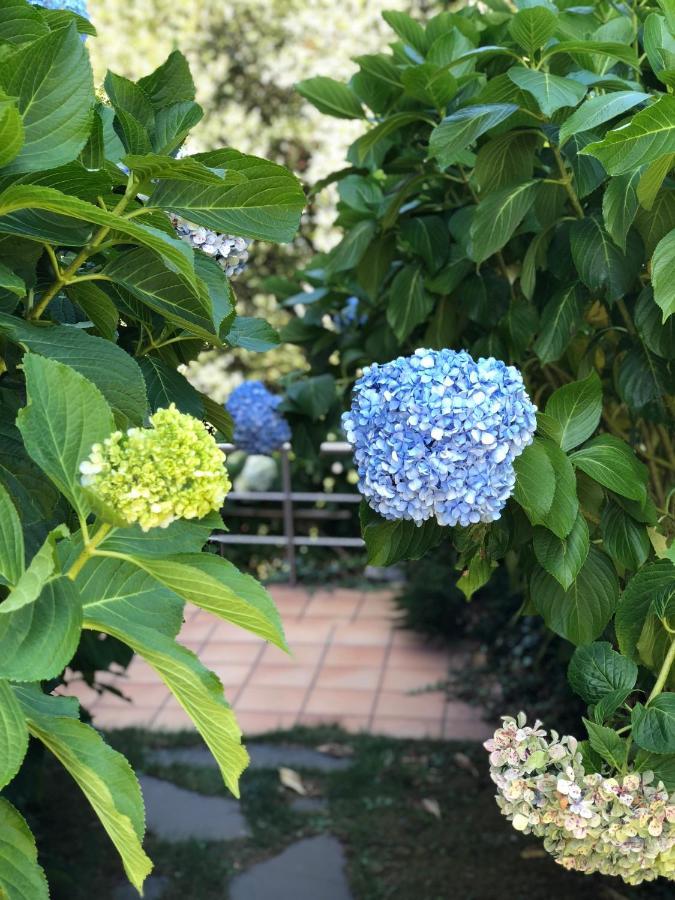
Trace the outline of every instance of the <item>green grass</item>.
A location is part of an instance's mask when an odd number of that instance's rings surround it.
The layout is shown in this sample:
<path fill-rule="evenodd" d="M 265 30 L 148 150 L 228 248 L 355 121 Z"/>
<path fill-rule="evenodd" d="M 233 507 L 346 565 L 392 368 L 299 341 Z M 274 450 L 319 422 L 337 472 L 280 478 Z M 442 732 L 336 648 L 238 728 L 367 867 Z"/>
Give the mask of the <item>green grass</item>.
<path fill-rule="evenodd" d="M 301 837 L 328 831 L 340 838 L 346 848 L 349 880 L 356 900 L 486 900 L 496 898 L 539 900 L 632 900 L 662 900 L 673 895 L 665 883 L 629 889 L 616 879 L 582 876 L 564 872 L 542 851 L 538 842 L 519 835 L 499 816 L 486 770 L 485 752 L 478 746 L 435 741 L 404 741 L 368 736 L 349 736 L 335 728 L 299 729 L 267 736 L 261 740 L 317 746 L 330 740 L 353 748 L 352 767 L 331 773 L 298 770 L 311 793 L 327 798 L 326 812 L 300 813 L 289 807 L 293 795 L 280 785 L 276 770 L 251 770 L 242 779 L 242 809 L 251 830 L 250 838 L 224 843 L 194 841 L 171 845 L 148 837 L 147 848 L 156 865 L 156 873 L 170 879 L 164 900 L 226 900 L 228 879 L 256 861 L 275 854 Z M 41 802 L 28 813 L 38 830 L 43 862 L 51 879 L 53 900 L 106 900 L 123 875 L 105 834 L 65 777 L 50 763 L 43 779 Z M 159 766 L 150 762 L 147 749 L 196 744 L 195 734 L 159 735 L 130 730 L 111 734 L 111 742 L 126 753 L 136 768 L 203 794 L 225 795 L 217 770 L 179 765 Z M 423 807 L 424 798 L 438 801 L 442 817 L 439 821 Z M 457 752 L 471 760 L 478 774 L 457 763 Z"/>

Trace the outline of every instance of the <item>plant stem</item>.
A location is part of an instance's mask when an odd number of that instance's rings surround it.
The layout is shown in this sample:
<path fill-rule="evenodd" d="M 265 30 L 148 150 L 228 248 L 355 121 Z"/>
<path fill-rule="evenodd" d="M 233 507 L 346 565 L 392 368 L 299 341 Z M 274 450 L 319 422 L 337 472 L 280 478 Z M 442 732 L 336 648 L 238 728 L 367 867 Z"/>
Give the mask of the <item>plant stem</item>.
<path fill-rule="evenodd" d="M 585 214 L 582 206 L 571 182 L 571 179 L 566 170 L 564 161 L 560 152 L 556 145 L 550 144 L 561 176 L 563 186 L 568 196 L 578 218 L 584 218 Z"/>
<path fill-rule="evenodd" d="M 673 640 L 662 666 L 653 689 L 647 700 L 647 705 L 661 693 L 665 685 L 675 658 L 675 640 Z"/>
<path fill-rule="evenodd" d="M 77 576 L 85 564 L 93 555 L 97 547 L 111 531 L 113 526 L 107 523 L 103 523 L 90 540 L 86 542 L 80 554 L 67 573 L 68 578 L 74 581 Z"/>
<path fill-rule="evenodd" d="M 102 226 L 90 241 L 77 255 L 71 264 L 56 279 L 42 296 L 40 301 L 29 313 L 27 318 L 38 320 L 53 298 L 59 293 L 61 289 L 69 283 L 76 274 L 78 270 L 90 257 L 96 253 L 104 240 L 111 230 L 111 226 Z M 125 193 L 112 211 L 112 214 L 117 215 L 123 211 L 136 192 L 137 184 L 135 177 L 131 173 Z"/>

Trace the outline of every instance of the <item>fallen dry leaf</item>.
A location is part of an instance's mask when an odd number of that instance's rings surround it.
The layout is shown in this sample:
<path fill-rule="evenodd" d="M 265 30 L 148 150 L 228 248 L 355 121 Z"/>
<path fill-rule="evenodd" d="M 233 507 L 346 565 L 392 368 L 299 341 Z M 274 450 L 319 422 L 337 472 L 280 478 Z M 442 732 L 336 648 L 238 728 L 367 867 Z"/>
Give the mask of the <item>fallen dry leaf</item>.
<path fill-rule="evenodd" d="M 334 742 L 329 742 L 316 747 L 317 751 L 337 758 L 350 757 L 354 755 L 354 750 L 351 746 Z"/>
<path fill-rule="evenodd" d="M 280 767 L 278 771 L 281 784 L 285 787 L 303 796 L 307 796 L 307 791 L 299 774 L 290 768 Z"/>
<path fill-rule="evenodd" d="M 454 761 L 459 767 L 464 769 L 470 773 L 474 777 L 478 778 L 480 774 L 478 770 L 470 758 L 465 754 L 461 752 L 456 752 L 453 756 Z"/>
<path fill-rule="evenodd" d="M 541 847 L 533 846 L 531 847 L 526 847 L 521 851 L 520 856 L 523 859 L 537 859 L 544 858 L 549 854 Z"/>
<path fill-rule="evenodd" d="M 441 819 L 441 812 L 440 807 L 437 800 L 430 798 L 423 798 L 421 802 L 424 809 L 439 820 Z"/>

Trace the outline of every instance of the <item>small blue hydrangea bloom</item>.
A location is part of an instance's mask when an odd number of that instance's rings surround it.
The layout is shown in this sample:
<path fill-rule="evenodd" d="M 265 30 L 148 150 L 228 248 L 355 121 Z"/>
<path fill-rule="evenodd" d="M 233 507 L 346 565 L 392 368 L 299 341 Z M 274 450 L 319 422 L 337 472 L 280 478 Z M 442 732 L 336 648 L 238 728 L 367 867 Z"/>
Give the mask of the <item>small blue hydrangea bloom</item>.
<path fill-rule="evenodd" d="M 277 410 L 283 398 L 271 393 L 261 381 L 251 380 L 239 385 L 231 394 L 227 402 L 226 407 L 234 422 L 234 442 L 237 447 L 251 454 L 268 455 L 282 446 L 291 436 L 289 425 Z"/>
<path fill-rule="evenodd" d="M 412 357 L 400 357 L 386 364 L 367 367 L 355 385 L 351 410 L 343 414 L 342 423 L 348 439 L 354 447 L 360 490 L 372 508 L 386 520 L 410 519 L 418 525 L 434 516 L 440 524 L 451 526 L 496 521 L 515 485 L 514 460 L 532 440 L 536 427 L 536 407 L 531 403 L 517 369 L 491 357 L 475 360 L 465 351 L 417 349 Z"/>
<path fill-rule="evenodd" d="M 355 296 L 350 296 L 341 310 L 333 316 L 333 322 L 338 331 L 341 332 L 356 324 L 360 325 L 365 323 L 366 317 L 358 315 L 359 299 Z"/>
<path fill-rule="evenodd" d="M 64 10 L 69 11 L 88 19 L 89 17 L 85 0 L 29 0 L 34 5 L 39 5 L 51 10 Z"/>

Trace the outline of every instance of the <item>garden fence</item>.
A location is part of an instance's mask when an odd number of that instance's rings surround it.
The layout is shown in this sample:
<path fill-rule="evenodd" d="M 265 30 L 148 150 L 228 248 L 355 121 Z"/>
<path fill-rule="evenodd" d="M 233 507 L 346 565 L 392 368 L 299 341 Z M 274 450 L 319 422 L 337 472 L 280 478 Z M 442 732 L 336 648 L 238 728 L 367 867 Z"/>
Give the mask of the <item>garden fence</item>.
<path fill-rule="evenodd" d="M 334 504 L 358 504 L 361 499 L 360 493 L 338 493 L 293 491 L 290 458 L 292 446 L 285 442 L 280 451 L 281 491 L 233 491 L 228 494 L 228 500 L 252 503 L 269 502 L 281 504 L 283 533 L 276 535 L 240 534 L 223 533 L 212 536 L 211 542 L 222 547 L 227 544 L 270 545 L 284 547 L 289 570 L 289 580 L 291 584 L 296 584 L 296 549 L 301 546 L 355 548 L 362 548 L 365 542 L 359 537 L 301 536 L 295 535 L 295 522 L 299 504 L 329 503 Z M 352 454 L 352 446 L 345 442 L 323 442 L 320 449 L 322 454 L 337 456 Z M 303 518 L 318 519 L 327 518 L 325 511 L 314 509 L 302 509 Z M 231 452 L 237 448 L 232 444 L 218 444 L 224 452 Z M 245 514 L 249 511 L 233 508 L 227 512 L 232 515 Z"/>

